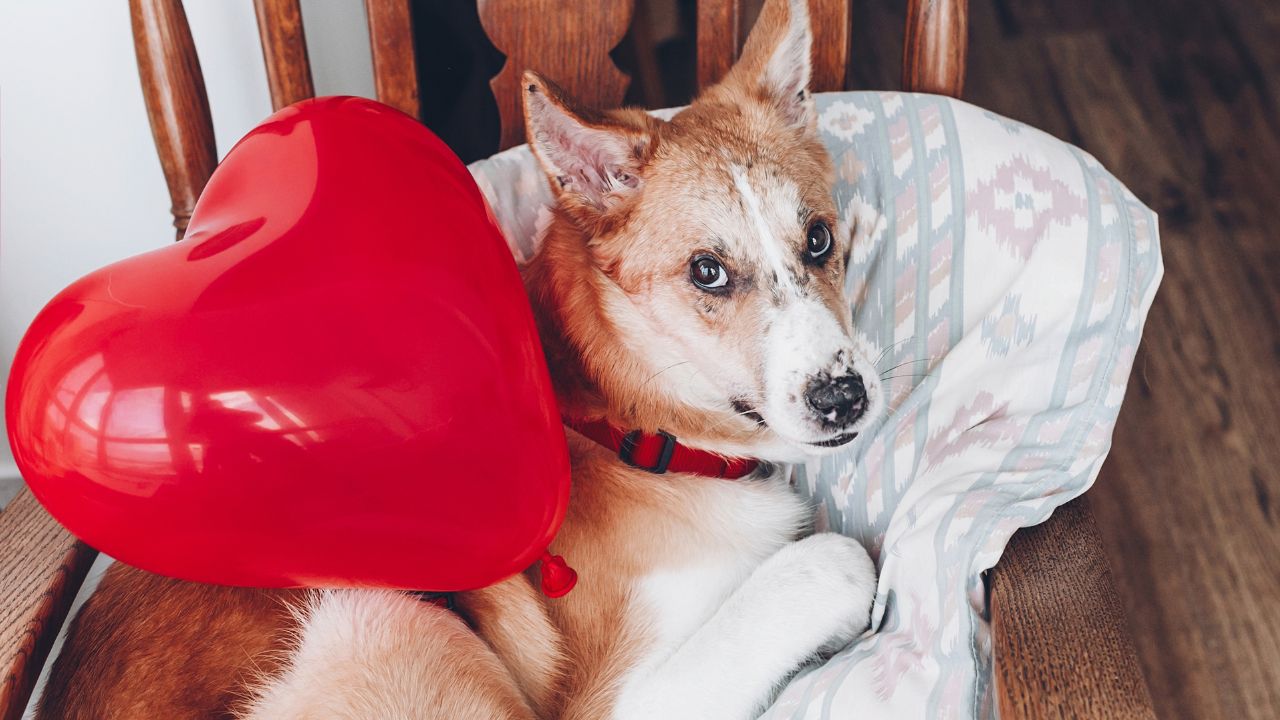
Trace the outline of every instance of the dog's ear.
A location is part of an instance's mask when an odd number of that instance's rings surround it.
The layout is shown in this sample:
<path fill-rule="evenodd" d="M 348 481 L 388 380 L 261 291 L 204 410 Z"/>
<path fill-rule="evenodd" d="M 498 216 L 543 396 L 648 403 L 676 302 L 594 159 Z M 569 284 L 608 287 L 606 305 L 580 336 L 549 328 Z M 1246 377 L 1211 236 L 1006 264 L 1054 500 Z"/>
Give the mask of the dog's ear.
<path fill-rule="evenodd" d="M 759 17 L 746 42 L 740 59 L 725 79 L 725 84 L 736 84 L 741 90 L 761 98 L 778 109 L 786 121 L 799 127 L 816 128 L 813 101 L 809 88 L 811 76 L 812 30 L 807 0 L 766 0 Z"/>
<path fill-rule="evenodd" d="M 637 191 L 642 183 L 642 171 L 653 145 L 652 125 L 658 122 L 642 114 L 609 116 L 574 108 L 559 88 L 535 73 L 527 71 L 523 77 L 523 96 L 527 139 L 556 193 L 576 196 L 593 208 L 603 209 Z"/>

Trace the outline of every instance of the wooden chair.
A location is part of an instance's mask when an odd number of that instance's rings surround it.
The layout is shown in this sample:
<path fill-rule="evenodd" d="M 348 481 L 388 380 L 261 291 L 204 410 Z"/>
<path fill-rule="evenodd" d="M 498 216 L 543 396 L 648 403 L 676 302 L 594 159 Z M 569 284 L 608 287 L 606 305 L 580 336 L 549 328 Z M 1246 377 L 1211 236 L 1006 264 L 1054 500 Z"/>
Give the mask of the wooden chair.
<path fill-rule="evenodd" d="M 1004 718 L 1155 717 L 1087 501 L 1083 497 L 1058 510 L 1046 524 L 1017 533 L 989 580 L 995 668 L 995 700 Z M 622 41 L 632 17 L 634 0 L 478 0 L 479 17 L 491 41 L 509 60 L 491 83 L 501 119 L 501 148 L 523 142 L 518 83 L 523 68 L 537 68 L 589 104 L 620 104 L 629 80 L 611 61 L 609 51 Z M 19 719 L 40 669 L 96 552 L 63 531 L 25 490 L 0 513 L 0 720 Z M 201 70 L 180 0 L 130 0 L 136 51 L 150 121 L 172 199 L 174 224 L 180 240 L 197 198 L 216 164 L 214 136 Z M 908 6 L 902 75 L 905 89 L 959 96 L 964 82 L 967 0 L 904 0 Z M 409 0 L 366 0 L 377 98 L 417 117 L 421 112 Z M 255 0 L 273 107 L 279 108 L 314 95 L 298 0 Z M 733 64 L 746 33 L 747 0 L 697 0 L 697 79 L 700 87 L 716 82 Z M 844 90 L 850 54 L 851 0 L 810 0 L 816 33 L 814 91 Z"/>

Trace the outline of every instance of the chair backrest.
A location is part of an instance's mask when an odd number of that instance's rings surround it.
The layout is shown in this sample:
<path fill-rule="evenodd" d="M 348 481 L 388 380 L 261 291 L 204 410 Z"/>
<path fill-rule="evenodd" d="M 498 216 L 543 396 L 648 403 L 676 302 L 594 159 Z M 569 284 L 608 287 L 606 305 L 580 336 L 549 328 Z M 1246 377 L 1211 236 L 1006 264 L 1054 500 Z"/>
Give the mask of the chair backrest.
<path fill-rule="evenodd" d="M 508 58 L 500 71 L 490 82 L 500 114 L 502 149 L 523 142 L 523 118 L 520 109 L 519 77 L 525 68 L 535 69 L 560 84 L 585 103 L 600 107 L 620 105 L 630 81 L 608 55 L 622 40 L 631 23 L 636 0 L 476 0 L 480 21 L 492 44 Z M 195 201 L 218 162 L 210 112 L 199 63 L 181 0 L 130 0 L 135 45 L 148 114 L 173 203 L 172 211 L 179 240 L 183 236 Z M 904 38 L 903 85 L 908 90 L 960 96 L 963 81 L 967 31 L 967 0 L 907 0 L 907 25 Z M 410 0 L 365 0 L 370 35 L 377 99 L 418 117 L 421 113 Z M 277 109 L 314 95 L 299 0 L 254 0 L 273 106 Z M 697 0 L 697 86 L 713 85 L 733 65 L 748 30 L 746 11 L 759 5 L 751 0 Z M 815 33 L 813 90 L 818 91 L 845 90 L 850 54 L 852 0 L 809 0 Z"/>

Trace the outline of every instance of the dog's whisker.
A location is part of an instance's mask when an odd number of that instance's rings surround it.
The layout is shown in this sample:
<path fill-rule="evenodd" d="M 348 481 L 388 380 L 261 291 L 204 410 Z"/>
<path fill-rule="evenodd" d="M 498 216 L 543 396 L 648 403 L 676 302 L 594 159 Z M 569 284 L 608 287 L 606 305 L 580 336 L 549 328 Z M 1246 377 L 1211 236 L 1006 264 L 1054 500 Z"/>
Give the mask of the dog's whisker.
<path fill-rule="evenodd" d="M 930 362 L 935 358 L 920 358 L 922 359 L 909 360 L 883 370 L 882 373 L 889 372 L 901 367 L 915 363 L 923 363 Z"/>
<path fill-rule="evenodd" d="M 641 386 L 642 388 L 659 376 L 672 369 L 679 366 L 691 363 L 689 360 L 684 360 L 672 364 L 660 370 L 649 377 Z M 694 371 L 698 371 L 696 367 Z"/>
<path fill-rule="evenodd" d="M 706 428 L 704 432 L 711 433 L 736 420 L 740 417 L 748 419 L 758 423 L 756 419 L 750 416 L 755 410 L 735 411 L 729 416 L 722 418 Z M 734 396 L 757 403 L 764 401 L 764 396 L 759 393 L 739 393 Z M 652 380 L 664 372 L 680 365 L 692 363 L 686 360 L 667 367 L 650 377 L 646 383 Z M 694 365 L 693 370 L 695 374 L 714 386 L 701 369 Z"/>
<path fill-rule="evenodd" d="M 877 358 L 876 362 L 878 363 L 886 354 L 895 348 L 909 341 L 914 338 L 908 338 L 898 342 L 890 344 L 883 349 Z"/>
<path fill-rule="evenodd" d="M 711 433 L 719 429 L 729 423 L 740 418 L 751 420 L 759 426 L 759 421 L 750 415 L 755 411 L 735 411 L 730 415 L 722 418 L 706 428 L 705 432 Z"/>
<path fill-rule="evenodd" d="M 896 343 L 893 343 L 885 347 L 877 357 L 874 364 L 878 364 L 890 351 L 899 346 L 914 339 L 915 338 L 908 338 Z"/>

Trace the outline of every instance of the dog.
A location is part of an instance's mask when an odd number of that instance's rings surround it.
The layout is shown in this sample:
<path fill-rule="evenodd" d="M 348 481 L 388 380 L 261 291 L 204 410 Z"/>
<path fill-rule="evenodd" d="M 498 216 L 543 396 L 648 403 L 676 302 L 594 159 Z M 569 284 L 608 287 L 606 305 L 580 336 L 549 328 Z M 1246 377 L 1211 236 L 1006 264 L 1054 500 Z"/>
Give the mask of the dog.
<path fill-rule="evenodd" d="M 555 85 L 532 73 L 524 76 L 523 95 L 529 143 L 555 194 L 554 216 L 538 255 L 522 270 L 567 428 L 573 483 L 568 513 L 551 549 L 571 561 L 581 578 L 570 593 L 554 600 L 539 594 L 531 570 L 490 587 L 452 596 L 452 607 L 391 591 L 271 591 L 208 587 L 166 579 L 116 565 L 79 616 L 41 704 L 42 718 L 236 717 L 248 720 L 326 718 L 586 718 L 735 720 L 755 716 L 789 676 L 807 661 L 848 645 L 868 628 L 876 582 L 875 565 L 858 542 L 834 533 L 809 534 L 812 510 L 790 489 L 783 465 L 844 446 L 883 414 L 885 405 L 875 368 L 854 341 L 844 287 L 852 242 L 832 199 L 833 166 L 820 141 L 809 84 L 812 34 L 805 0 L 768 0 L 737 64 L 724 79 L 666 122 L 638 110 L 599 112 L 576 107 Z"/>

